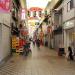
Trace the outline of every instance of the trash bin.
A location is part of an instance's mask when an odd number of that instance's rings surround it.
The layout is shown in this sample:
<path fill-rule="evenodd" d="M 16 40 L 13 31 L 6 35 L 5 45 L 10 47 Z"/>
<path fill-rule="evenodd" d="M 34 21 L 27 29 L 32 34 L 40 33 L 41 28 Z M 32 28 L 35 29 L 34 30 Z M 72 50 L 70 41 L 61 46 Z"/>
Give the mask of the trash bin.
<path fill-rule="evenodd" d="M 59 48 L 58 52 L 58 56 L 62 56 L 64 53 L 64 48 Z"/>

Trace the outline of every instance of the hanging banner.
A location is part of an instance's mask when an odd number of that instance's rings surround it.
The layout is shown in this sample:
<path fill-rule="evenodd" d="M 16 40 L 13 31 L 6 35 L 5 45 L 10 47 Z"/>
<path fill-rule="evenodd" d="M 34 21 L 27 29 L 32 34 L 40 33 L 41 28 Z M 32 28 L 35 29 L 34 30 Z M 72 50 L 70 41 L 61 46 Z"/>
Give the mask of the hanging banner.
<path fill-rule="evenodd" d="M 21 14 L 21 20 L 25 20 L 25 9 L 22 9 Z"/>
<path fill-rule="evenodd" d="M 0 0 L 0 12 L 10 12 L 10 0 Z"/>
<path fill-rule="evenodd" d="M 47 28 L 47 33 L 51 33 L 52 31 L 52 29 L 49 25 Z"/>

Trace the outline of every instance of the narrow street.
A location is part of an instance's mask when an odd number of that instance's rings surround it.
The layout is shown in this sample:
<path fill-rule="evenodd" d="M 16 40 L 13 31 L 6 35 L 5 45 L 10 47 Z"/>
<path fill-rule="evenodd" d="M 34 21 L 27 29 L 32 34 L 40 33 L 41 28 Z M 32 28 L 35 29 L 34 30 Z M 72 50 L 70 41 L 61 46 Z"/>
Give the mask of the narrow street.
<path fill-rule="evenodd" d="M 0 75 L 75 75 L 75 0 L 0 0 Z M 41 46 L 39 49 L 38 47 L 41 45 Z M 31 48 L 31 52 L 30 50 Z"/>
<path fill-rule="evenodd" d="M 63 57 L 58 57 L 56 51 L 52 50 L 48 49 L 50 48 L 43 47 L 41 46 L 39 50 L 37 47 L 31 46 L 32 52 L 33 53 L 30 53 L 27 57 L 20 55 L 18 55 L 18 53 L 13 55 L 13 56 L 10 60 L 9 59 L 7 63 L 6 61 L 6 64 L 0 68 L 0 75 L 75 75 L 75 62 L 73 61 L 68 61 Z"/>

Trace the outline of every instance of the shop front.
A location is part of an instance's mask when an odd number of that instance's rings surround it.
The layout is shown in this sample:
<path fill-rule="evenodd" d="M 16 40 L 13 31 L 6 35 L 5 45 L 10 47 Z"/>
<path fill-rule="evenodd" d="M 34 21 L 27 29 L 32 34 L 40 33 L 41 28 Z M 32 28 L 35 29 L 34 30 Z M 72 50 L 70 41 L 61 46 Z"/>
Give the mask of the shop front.
<path fill-rule="evenodd" d="M 65 23 L 64 24 L 64 43 L 65 51 L 67 51 L 69 46 L 73 47 L 74 49 L 75 45 L 75 30 L 74 23 L 75 25 L 75 20 L 71 20 Z"/>
<path fill-rule="evenodd" d="M 62 26 L 60 26 L 55 30 L 54 31 L 54 46 L 55 50 L 58 50 L 60 48 L 64 48 L 63 45 L 63 31 Z"/>

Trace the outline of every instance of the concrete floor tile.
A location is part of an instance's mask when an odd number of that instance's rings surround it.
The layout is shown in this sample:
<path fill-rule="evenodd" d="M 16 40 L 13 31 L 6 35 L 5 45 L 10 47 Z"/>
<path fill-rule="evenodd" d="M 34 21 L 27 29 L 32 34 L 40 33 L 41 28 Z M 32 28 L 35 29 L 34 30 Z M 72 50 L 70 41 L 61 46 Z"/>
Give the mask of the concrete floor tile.
<path fill-rule="evenodd" d="M 32 54 L 30 54 L 30 55 L 26 57 L 24 56 L 14 54 L 12 58 L 7 62 L 6 63 L 3 67 L 0 67 L 0 75 L 75 75 L 75 62 L 69 61 L 68 61 L 63 57 L 58 57 L 57 53 L 55 53 L 57 52 L 48 48 L 44 47 L 41 46 L 40 50 L 38 50 L 38 48 L 31 46 Z"/>

